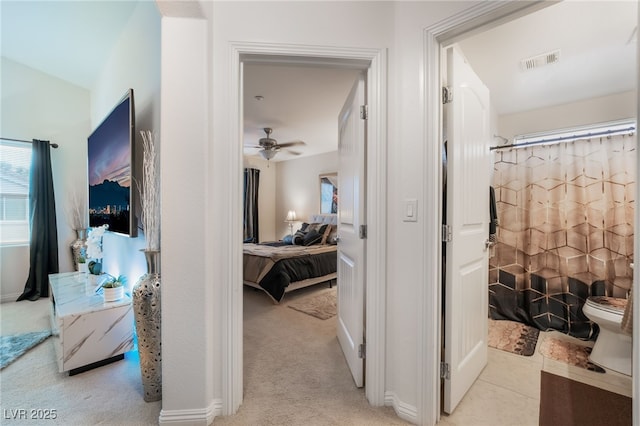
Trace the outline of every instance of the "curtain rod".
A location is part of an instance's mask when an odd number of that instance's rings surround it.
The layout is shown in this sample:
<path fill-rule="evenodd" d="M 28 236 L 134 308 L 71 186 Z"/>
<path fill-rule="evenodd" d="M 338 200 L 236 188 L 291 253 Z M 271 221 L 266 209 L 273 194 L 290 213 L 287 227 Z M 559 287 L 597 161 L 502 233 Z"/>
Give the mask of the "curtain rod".
<path fill-rule="evenodd" d="M 34 141 L 32 141 L 17 139 L 10 138 L 0 137 L 0 140 L 4 140 L 9 141 L 24 143 L 30 143 L 30 144 Z M 53 148 L 57 148 L 60 146 L 56 143 L 53 143 L 49 142 L 50 146 Z"/>
<path fill-rule="evenodd" d="M 521 147 L 533 145 L 548 144 L 558 143 L 568 141 L 588 138 L 600 136 L 611 136 L 615 135 L 635 132 L 635 126 L 628 127 L 630 128 L 612 130 L 590 133 L 585 133 L 553 138 L 535 140 L 527 142 L 498 146 L 490 147 L 490 150 L 502 149 L 506 148 Z"/>

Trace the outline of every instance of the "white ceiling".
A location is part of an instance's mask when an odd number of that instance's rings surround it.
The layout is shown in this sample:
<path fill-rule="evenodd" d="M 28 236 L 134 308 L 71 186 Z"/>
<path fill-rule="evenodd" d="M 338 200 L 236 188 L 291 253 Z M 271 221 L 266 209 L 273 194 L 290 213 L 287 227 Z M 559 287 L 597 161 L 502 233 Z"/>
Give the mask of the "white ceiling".
<path fill-rule="evenodd" d="M 499 115 L 507 114 L 576 101 L 635 89 L 637 76 L 635 67 L 636 51 L 635 31 L 637 23 L 637 1 L 564 1 L 467 39 L 459 43 L 470 64 L 490 90 L 492 104 Z M 560 61 L 548 66 L 523 72 L 519 65 L 522 59 L 552 51 L 560 48 Z"/>
<path fill-rule="evenodd" d="M 636 82 L 635 66 L 636 46 L 634 34 L 637 18 L 636 1 L 565 1 L 460 42 L 462 49 L 475 70 L 491 91 L 492 101 L 499 115 L 570 102 L 634 89 Z M 136 6 L 136 2 L 87 0 L 81 1 L 20 1 L 2 0 L 0 4 L 2 55 L 21 63 L 89 89 L 93 86 L 105 61 Z M 337 116 L 355 75 L 354 70 L 261 64 L 247 64 L 245 68 L 244 103 L 245 144 L 254 144 L 263 136 L 262 127 L 273 127 L 273 137 L 282 143 L 294 140 L 304 140 L 306 145 L 297 149 L 308 155 L 337 149 Z M 561 49 L 561 60 L 557 64 L 527 72 L 519 70 L 519 60 L 555 49 Z M 281 151 L 274 160 L 291 158 Z M 255 95 L 265 96 L 262 102 L 255 101 Z"/>
<path fill-rule="evenodd" d="M 1 54 L 5 57 L 87 89 L 92 88 L 98 76 L 121 32 L 127 23 L 137 3 L 133 1 L 107 1 L 93 0 L 71 1 L 28 1 L 2 0 L 0 4 L 1 26 Z"/>
<path fill-rule="evenodd" d="M 271 137 L 282 143 L 302 140 L 306 145 L 291 147 L 292 151 L 300 152 L 302 156 L 314 155 L 337 150 L 338 130 L 338 115 L 360 70 L 340 69 L 332 67 L 315 67 L 303 65 L 247 64 L 244 67 L 244 133 L 245 155 L 256 155 L 260 149 L 248 148 L 247 145 L 257 145 L 260 138 L 265 137 L 263 128 L 268 127 L 274 129 Z M 280 161 L 297 157 L 282 149 L 273 160 Z M 262 96 L 263 100 L 256 100 L 255 96 Z"/>

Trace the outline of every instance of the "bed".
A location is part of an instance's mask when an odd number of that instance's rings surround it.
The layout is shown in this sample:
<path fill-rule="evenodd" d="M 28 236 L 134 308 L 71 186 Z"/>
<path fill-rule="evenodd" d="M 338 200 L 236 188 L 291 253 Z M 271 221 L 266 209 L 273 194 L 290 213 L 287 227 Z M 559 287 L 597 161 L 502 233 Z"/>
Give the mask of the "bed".
<path fill-rule="evenodd" d="M 310 245 L 294 244 L 286 244 L 282 242 L 276 242 L 259 244 L 247 243 L 243 244 L 243 284 L 262 290 L 276 303 L 282 301 L 286 293 L 298 289 L 325 282 L 330 282 L 337 278 L 337 247 L 335 243 L 336 219 L 335 215 L 316 215 L 309 219 L 308 229 L 325 229 L 322 240 Z M 303 232 L 308 227 L 303 226 L 295 235 Z"/>

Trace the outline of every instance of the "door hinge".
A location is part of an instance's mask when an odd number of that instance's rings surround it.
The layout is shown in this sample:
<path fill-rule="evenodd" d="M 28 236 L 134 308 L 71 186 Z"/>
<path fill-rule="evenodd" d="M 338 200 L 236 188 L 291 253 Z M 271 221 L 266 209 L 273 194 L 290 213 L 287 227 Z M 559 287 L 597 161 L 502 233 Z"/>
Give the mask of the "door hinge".
<path fill-rule="evenodd" d="M 449 380 L 450 378 L 450 366 L 448 363 L 442 362 L 440 364 L 440 378 Z"/>
<path fill-rule="evenodd" d="M 360 225 L 359 230 L 359 238 L 362 239 L 366 239 L 367 237 L 367 225 Z"/>
<path fill-rule="evenodd" d="M 445 242 L 451 242 L 452 240 L 452 229 L 450 225 L 444 224 L 442 226 L 442 241 Z"/>
<path fill-rule="evenodd" d="M 451 103 L 453 100 L 453 91 L 451 87 L 446 87 L 446 86 L 442 88 L 442 103 L 444 104 Z"/>
<path fill-rule="evenodd" d="M 362 359 L 365 359 L 366 357 L 366 345 L 363 343 L 359 345 L 358 350 L 358 357 Z"/>
<path fill-rule="evenodd" d="M 368 118 L 368 105 L 361 105 L 360 108 L 360 118 L 364 120 L 367 120 Z"/>

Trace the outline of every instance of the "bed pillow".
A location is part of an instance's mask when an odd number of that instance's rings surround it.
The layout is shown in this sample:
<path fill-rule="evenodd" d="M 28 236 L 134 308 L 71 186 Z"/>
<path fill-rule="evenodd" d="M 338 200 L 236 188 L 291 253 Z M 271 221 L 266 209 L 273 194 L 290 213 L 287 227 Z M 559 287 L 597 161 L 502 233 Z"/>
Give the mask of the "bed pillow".
<path fill-rule="evenodd" d="M 327 237 L 326 242 L 327 244 L 336 245 L 337 243 L 337 234 L 338 230 L 336 225 L 332 225 L 331 224 L 329 233 Z"/>
<path fill-rule="evenodd" d="M 299 230 L 293 235 L 292 240 L 292 244 L 297 245 L 303 245 L 303 243 L 304 239 L 307 234 L 307 232 L 302 230 Z"/>
<path fill-rule="evenodd" d="M 319 229 L 324 225 L 321 223 L 309 223 L 304 230 L 309 231 L 314 230 L 319 231 Z"/>
<path fill-rule="evenodd" d="M 304 238 L 310 229 L 309 224 L 305 222 L 301 226 L 299 230 L 291 237 L 291 244 L 298 245 L 303 245 L 303 242 Z"/>
<path fill-rule="evenodd" d="M 328 239 L 333 227 L 332 225 L 326 224 L 327 225 L 323 225 L 323 226 L 319 232 L 321 233 L 323 237 L 321 243 L 322 244 L 326 244 L 328 243 Z"/>
<path fill-rule="evenodd" d="M 319 232 L 315 230 L 310 230 L 306 235 L 303 240 L 303 244 L 304 246 L 308 246 L 316 244 L 318 244 L 322 241 L 323 237 L 323 235 L 319 233 Z"/>
<path fill-rule="evenodd" d="M 289 245 L 293 244 L 293 236 L 291 235 L 287 235 L 283 238 L 282 242 Z"/>

